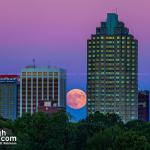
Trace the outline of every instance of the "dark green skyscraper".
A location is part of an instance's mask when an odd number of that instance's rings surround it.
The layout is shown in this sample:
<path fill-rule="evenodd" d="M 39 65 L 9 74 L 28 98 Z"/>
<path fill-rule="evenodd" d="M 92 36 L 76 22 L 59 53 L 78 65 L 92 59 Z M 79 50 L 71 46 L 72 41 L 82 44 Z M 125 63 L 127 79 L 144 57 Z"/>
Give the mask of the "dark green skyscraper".
<path fill-rule="evenodd" d="M 101 22 L 101 27 L 96 27 L 96 34 L 92 34 L 91 38 L 88 40 L 87 45 L 87 97 L 88 101 L 87 108 L 88 114 L 98 111 L 102 113 L 116 113 L 120 115 L 122 119 L 126 122 L 130 120 L 137 119 L 138 117 L 138 81 L 137 77 L 138 69 L 138 41 L 134 37 L 134 36 L 130 34 L 128 28 L 125 27 L 123 22 L 118 21 L 118 15 L 114 13 L 108 13 L 106 22 Z"/>

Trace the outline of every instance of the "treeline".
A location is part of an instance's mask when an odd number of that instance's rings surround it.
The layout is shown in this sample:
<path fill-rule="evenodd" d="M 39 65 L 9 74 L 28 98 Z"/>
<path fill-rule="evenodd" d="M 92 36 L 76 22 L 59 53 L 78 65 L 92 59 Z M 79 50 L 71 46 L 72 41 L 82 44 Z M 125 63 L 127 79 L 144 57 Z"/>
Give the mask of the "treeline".
<path fill-rule="evenodd" d="M 17 144 L 8 146 L 2 145 L 0 146 L 0 150 L 60 150 L 150 150 L 150 123 L 139 121 L 132 121 L 125 124 L 122 122 L 118 115 L 114 114 L 102 114 L 98 112 L 94 114 L 89 116 L 84 120 L 78 121 L 80 122 L 74 123 L 70 122 L 68 115 L 64 112 L 59 112 L 52 115 L 49 115 L 45 113 L 39 112 L 32 115 L 28 114 L 23 115 L 23 117 L 19 118 L 15 121 L 5 120 L 1 118 L 0 121 L 0 128 L 7 128 L 11 130 L 13 135 L 17 136 Z"/>

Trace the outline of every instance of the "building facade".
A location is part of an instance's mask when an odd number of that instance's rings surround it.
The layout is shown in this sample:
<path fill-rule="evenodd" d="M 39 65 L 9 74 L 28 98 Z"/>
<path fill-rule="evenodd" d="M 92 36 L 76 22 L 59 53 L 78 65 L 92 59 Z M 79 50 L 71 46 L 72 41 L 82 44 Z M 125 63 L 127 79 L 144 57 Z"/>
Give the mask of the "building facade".
<path fill-rule="evenodd" d="M 38 110 L 39 112 L 43 112 L 47 113 L 51 115 L 51 114 L 56 113 L 60 111 L 65 111 L 65 108 L 63 107 L 54 107 L 50 105 L 52 104 L 48 101 L 49 102 L 45 101 L 39 101 Z"/>
<path fill-rule="evenodd" d="M 18 85 L 19 84 L 18 80 L 19 76 L 15 75 L 0 75 L 0 115 L 4 118 L 8 119 L 15 120 L 17 116 L 17 103 Z"/>
<path fill-rule="evenodd" d="M 125 27 L 124 23 L 118 20 L 118 15 L 114 13 L 108 13 L 106 22 L 101 22 L 101 27 L 96 27 L 96 33 L 92 34 L 91 38 L 87 42 L 87 97 L 88 101 L 87 106 L 87 110 L 88 114 L 98 111 L 102 113 L 117 113 L 122 119 L 125 122 L 139 118 L 138 117 L 138 79 L 137 75 L 138 69 L 138 41 L 134 37 L 134 36 L 130 34 L 128 28 Z"/>
<path fill-rule="evenodd" d="M 143 121 L 147 121 L 148 123 L 149 119 L 149 91 L 148 91 L 144 90 L 146 91 L 139 91 L 138 98 L 138 119 Z"/>
<path fill-rule="evenodd" d="M 54 68 L 47 67 L 47 68 L 40 67 L 36 67 L 30 66 L 31 67 L 27 67 L 21 70 L 20 81 L 20 116 L 22 116 L 22 114 L 26 112 L 30 112 L 31 114 L 38 111 L 38 106 L 40 100 L 49 102 L 52 107 L 65 107 L 66 105 L 66 71 L 62 69 Z"/>

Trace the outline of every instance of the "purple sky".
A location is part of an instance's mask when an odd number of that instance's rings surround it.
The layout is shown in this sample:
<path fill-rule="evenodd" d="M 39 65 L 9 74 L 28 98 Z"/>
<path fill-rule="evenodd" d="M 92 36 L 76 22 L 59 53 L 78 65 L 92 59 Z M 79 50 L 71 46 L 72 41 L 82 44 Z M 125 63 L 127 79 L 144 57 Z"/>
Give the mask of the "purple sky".
<path fill-rule="evenodd" d="M 120 20 L 124 22 L 131 32 L 139 41 L 139 74 L 140 72 L 139 81 L 140 81 L 139 88 L 141 89 L 146 88 L 150 88 L 150 67 L 150 21 L 150 0 L 1 0 L 0 3 L 0 64 L 0 73 L 18 73 L 22 67 L 32 64 L 32 59 L 36 58 L 36 64 L 42 66 L 50 64 L 52 66 L 59 66 L 68 70 L 68 89 L 77 88 L 85 89 L 86 81 L 85 82 L 86 62 L 86 41 L 90 36 L 91 34 L 95 32 L 96 26 L 99 26 L 101 21 L 106 20 L 106 12 L 115 12 L 117 7 Z"/>

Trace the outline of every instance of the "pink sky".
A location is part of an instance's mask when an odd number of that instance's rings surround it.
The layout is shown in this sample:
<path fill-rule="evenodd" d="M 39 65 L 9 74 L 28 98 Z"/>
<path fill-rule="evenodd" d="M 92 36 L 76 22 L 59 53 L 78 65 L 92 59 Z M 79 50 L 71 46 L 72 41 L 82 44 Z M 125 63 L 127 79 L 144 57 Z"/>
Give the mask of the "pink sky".
<path fill-rule="evenodd" d="M 86 70 L 86 41 L 90 36 L 91 34 L 95 32 L 96 26 L 99 26 L 101 21 L 106 20 L 106 12 L 115 12 L 117 7 L 119 19 L 124 22 L 131 32 L 139 41 L 139 73 L 145 74 L 140 77 L 141 88 L 148 87 L 147 83 L 150 82 L 150 58 L 149 60 L 150 54 L 150 17 L 150 0 L 1 0 L 0 3 L 0 62 L 0 72 L 13 73 L 18 73 L 22 67 L 32 63 L 32 59 L 35 58 L 38 65 L 48 65 L 49 62 L 53 66 L 61 66 L 67 69 L 67 71 L 71 74 L 69 78 L 69 83 L 75 86 L 79 81 L 80 88 L 85 88 L 85 78 L 83 74 Z M 73 78 L 76 82 L 75 84 L 70 79 Z M 79 77 L 75 77 L 75 72 Z"/>

